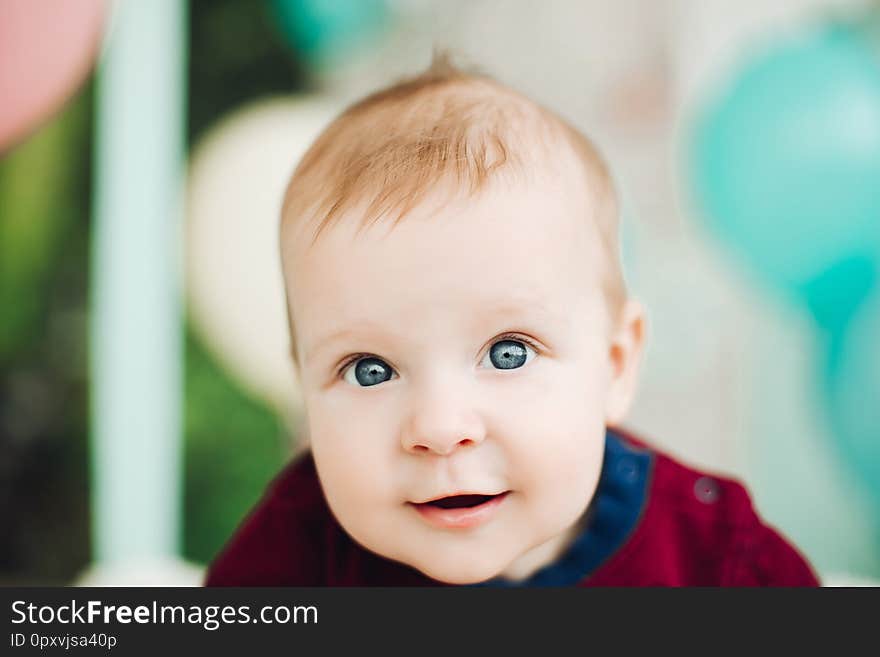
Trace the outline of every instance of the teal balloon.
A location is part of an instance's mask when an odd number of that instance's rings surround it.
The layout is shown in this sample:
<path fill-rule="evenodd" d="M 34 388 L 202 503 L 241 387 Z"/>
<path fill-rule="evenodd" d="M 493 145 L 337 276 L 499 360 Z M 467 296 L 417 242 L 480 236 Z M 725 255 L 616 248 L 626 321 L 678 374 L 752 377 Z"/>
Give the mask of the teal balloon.
<path fill-rule="evenodd" d="M 334 62 L 349 56 L 361 48 L 380 32 L 389 18 L 385 0 L 272 0 L 274 13 L 285 36 L 292 47 L 306 58 L 318 64 Z"/>
<path fill-rule="evenodd" d="M 696 122 L 691 149 L 691 170 L 697 204 L 714 232 L 748 264 L 764 283 L 797 296 L 810 295 L 815 283 L 843 261 L 862 262 L 876 257 L 880 240 L 880 50 L 844 26 L 836 26 L 779 42 L 771 49 L 750 59 L 708 104 Z"/>
<path fill-rule="evenodd" d="M 801 292 L 804 301 L 813 318 L 834 349 L 839 345 L 856 313 L 877 286 L 880 251 L 876 254 L 858 255 L 842 258 L 827 268 L 803 286 Z"/>
<path fill-rule="evenodd" d="M 829 342 L 829 352 L 825 367 L 823 392 L 828 412 L 829 423 L 837 449 L 851 472 L 855 474 L 878 510 L 877 518 L 880 524 L 880 294 L 875 293 L 857 312 L 844 333 Z"/>

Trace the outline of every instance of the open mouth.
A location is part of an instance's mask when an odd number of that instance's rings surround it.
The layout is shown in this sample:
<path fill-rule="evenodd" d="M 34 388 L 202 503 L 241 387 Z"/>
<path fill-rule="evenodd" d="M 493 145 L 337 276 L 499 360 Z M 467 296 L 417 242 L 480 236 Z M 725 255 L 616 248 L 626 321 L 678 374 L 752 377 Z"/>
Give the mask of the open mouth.
<path fill-rule="evenodd" d="M 488 495 L 469 494 L 465 495 L 456 495 L 443 498 L 424 503 L 426 505 L 444 509 L 448 509 L 469 508 L 478 506 L 498 496 L 496 495 Z"/>
<path fill-rule="evenodd" d="M 446 529 L 464 529 L 471 528 L 489 521 L 498 511 L 511 491 L 506 491 L 495 495 L 475 494 L 463 494 L 448 496 L 421 503 L 410 503 L 424 520 L 434 526 Z"/>

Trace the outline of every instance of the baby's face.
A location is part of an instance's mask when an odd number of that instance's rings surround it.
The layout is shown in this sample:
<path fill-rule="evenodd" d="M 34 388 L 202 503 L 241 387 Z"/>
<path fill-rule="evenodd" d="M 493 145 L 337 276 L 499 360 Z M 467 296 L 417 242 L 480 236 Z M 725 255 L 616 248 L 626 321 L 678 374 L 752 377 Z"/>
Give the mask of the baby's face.
<path fill-rule="evenodd" d="M 409 565 L 438 580 L 458 584 L 475 583 L 499 575 L 518 580 L 553 560 L 571 538 L 595 491 L 601 468 L 611 367 L 609 360 L 609 314 L 600 283 L 603 257 L 587 213 L 592 202 L 586 191 L 549 180 L 515 191 L 494 186 L 476 199 L 456 201 L 439 209 L 427 201 L 393 228 L 383 222 L 356 234 L 356 217 L 346 216 L 323 232 L 314 247 L 295 233 L 285 241 L 288 291 L 297 335 L 301 378 L 313 453 L 325 495 L 337 520 L 359 544 L 380 555 Z M 453 499 L 433 506 L 424 502 L 464 494 L 494 497 Z M 441 508 L 484 501 L 476 506 Z"/>

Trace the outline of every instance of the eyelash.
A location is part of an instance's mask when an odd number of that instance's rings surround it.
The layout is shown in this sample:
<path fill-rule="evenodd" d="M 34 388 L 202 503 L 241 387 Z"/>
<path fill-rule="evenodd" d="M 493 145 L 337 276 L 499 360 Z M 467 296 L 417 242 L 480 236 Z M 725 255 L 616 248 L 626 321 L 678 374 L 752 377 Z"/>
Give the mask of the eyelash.
<path fill-rule="evenodd" d="M 354 354 L 343 361 L 336 373 L 336 378 L 341 379 L 344 375 L 345 371 L 353 364 L 362 358 L 375 357 L 371 354 L 365 353 L 357 353 L 359 354 Z"/>
<path fill-rule="evenodd" d="M 516 333 L 506 333 L 499 336 L 491 343 L 489 348 L 496 343 L 508 340 L 521 342 L 529 346 L 536 352 L 540 350 L 539 346 L 531 339 L 523 335 Z M 344 360 L 337 370 L 336 377 L 341 379 L 348 368 L 362 358 L 374 357 L 383 360 L 379 357 L 369 353 L 358 353 L 350 356 Z"/>
<path fill-rule="evenodd" d="M 539 346 L 531 339 L 523 335 L 516 333 L 507 333 L 501 335 L 491 343 L 490 347 L 498 342 L 501 342 L 506 340 L 522 342 L 530 347 L 537 352 L 540 350 Z"/>

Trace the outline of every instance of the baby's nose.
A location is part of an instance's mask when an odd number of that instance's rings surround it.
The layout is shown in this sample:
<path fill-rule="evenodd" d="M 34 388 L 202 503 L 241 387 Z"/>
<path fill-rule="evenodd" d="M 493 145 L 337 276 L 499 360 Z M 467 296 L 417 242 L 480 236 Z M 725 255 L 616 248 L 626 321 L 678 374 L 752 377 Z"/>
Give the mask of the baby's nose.
<path fill-rule="evenodd" d="M 485 437 L 485 428 L 477 412 L 468 406 L 451 400 L 446 401 L 436 400 L 429 403 L 423 403 L 413 411 L 402 433 L 402 445 L 408 452 L 425 454 L 432 453 L 445 456 L 450 454 L 457 449 L 472 447 L 482 442 Z"/>
<path fill-rule="evenodd" d="M 453 452 L 457 447 L 465 447 L 476 444 L 476 441 L 468 437 L 454 437 L 448 440 L 432 438 L 408 441 L 404 446 L 409 451 L 415 453 L 433 453 L 442 456 L 447 456 Z"/>

